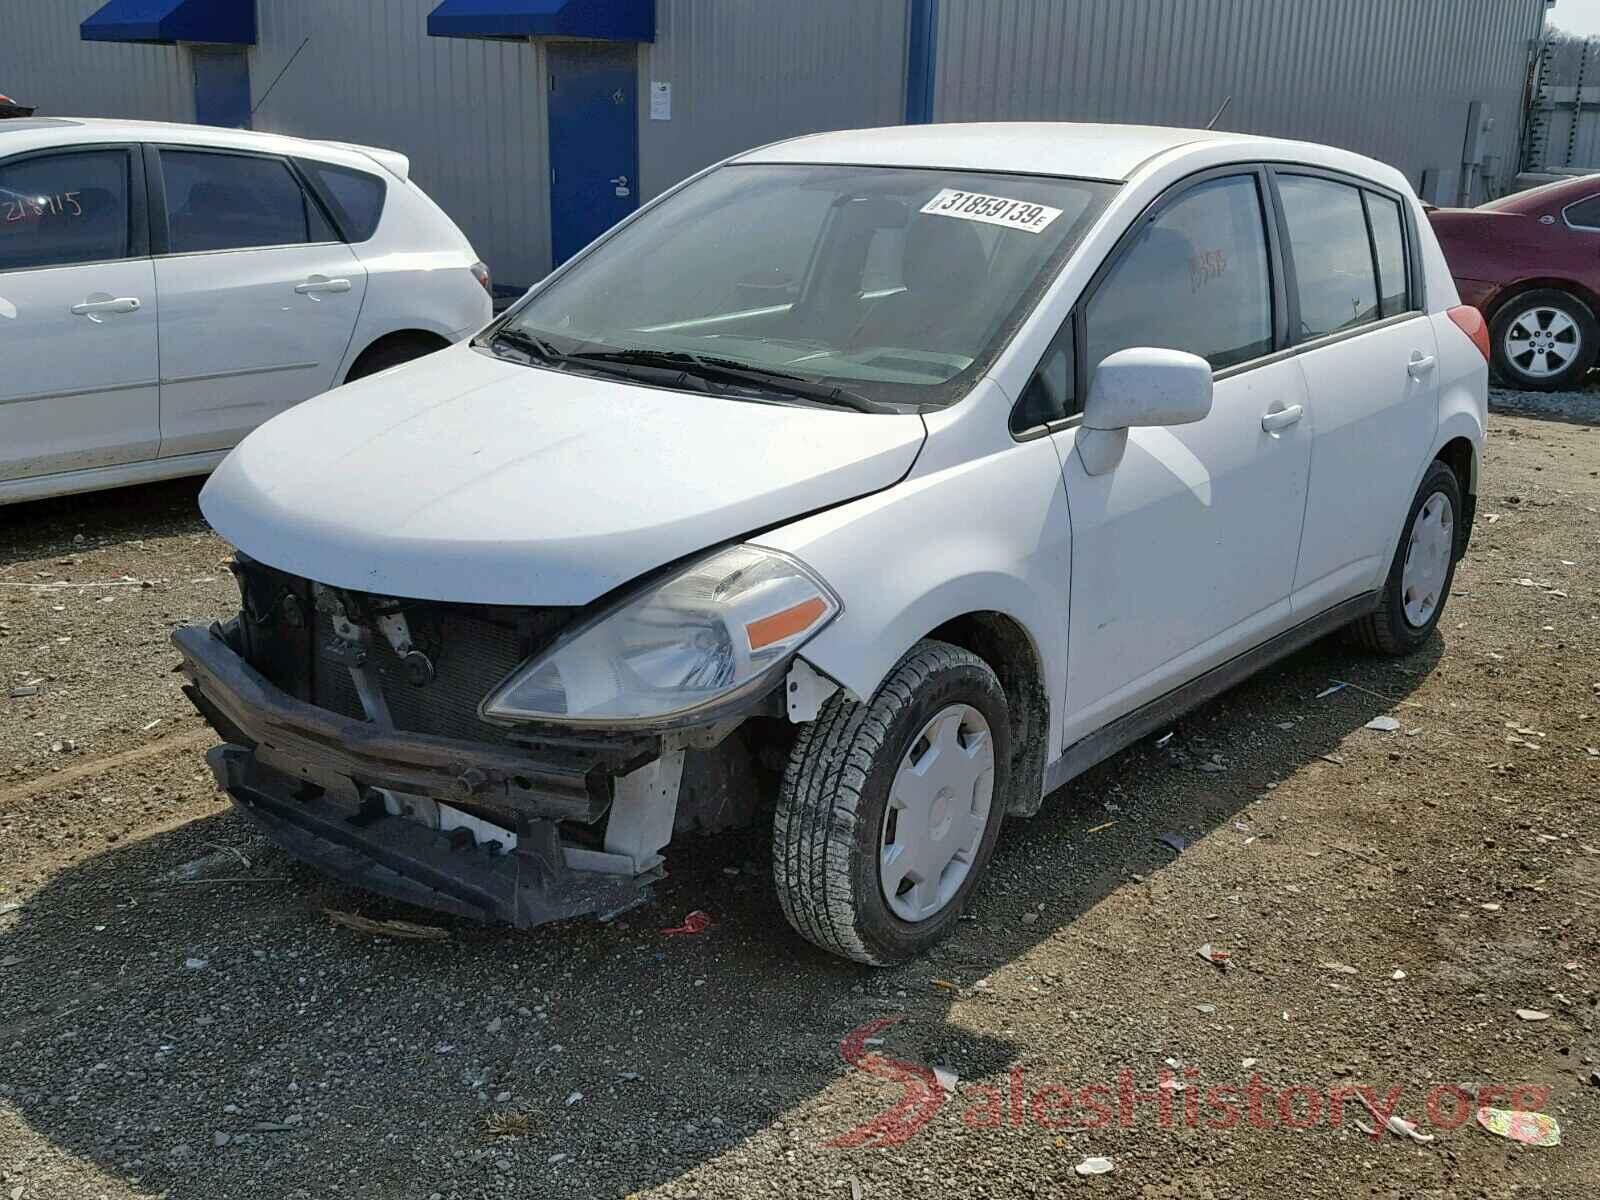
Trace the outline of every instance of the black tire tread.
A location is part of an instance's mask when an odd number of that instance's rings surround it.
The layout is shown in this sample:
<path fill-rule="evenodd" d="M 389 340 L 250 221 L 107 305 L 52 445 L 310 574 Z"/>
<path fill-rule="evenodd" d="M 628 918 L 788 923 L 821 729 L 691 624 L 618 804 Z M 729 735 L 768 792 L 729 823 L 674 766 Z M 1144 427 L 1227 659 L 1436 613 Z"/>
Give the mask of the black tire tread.
<path fill-rule="evenodd" d="M 1380 606 L 1377 610 L 1358 619 L 1350 625 L 1349 630 L 1356 644 L 1372 653 L 1392 657 L 1403 657 L 1417 649 L 1418 643 L 1408 641 L 1396 633 L 1398 621 L 1392 616 L 1397 606 L 1401 606 L 1400 590 L 1406 545 L 1419 501 L 1433 489 L 1435 480 L 1443 473 L 1455 481 L 1458 493 L 1465 490 L 1447 463 L 1435 459 L 1425 474 L 1407 514 L 1383 589 Z M 1439 620 L 1445 606 L 1445 598 L 1441 598 L 1434 624 Z M 1456 505 L 1456 518 L 1460 520 L 1461 508 L 1459 501 Z"/>
<path fill-rule="evenodd" d="M 926 639 L 911 648 L 868 704 L 852 700 L 841 690 L 825 704 L 815 720 L 803 725 L 786 767 L 774 819 L 773 872 L 780 905 L 791 925 L 806 939 L 835 954 L 871 966 L 891 965 L 862 938 L 851 884 L 852 860 L 864 787 L 875 760 L 882 751 L 894 716 L 912 703 L 914 694 L 936 673 L 970 665 L 992 674 L 988 665 L 975 654 L 946 643 Z"/>

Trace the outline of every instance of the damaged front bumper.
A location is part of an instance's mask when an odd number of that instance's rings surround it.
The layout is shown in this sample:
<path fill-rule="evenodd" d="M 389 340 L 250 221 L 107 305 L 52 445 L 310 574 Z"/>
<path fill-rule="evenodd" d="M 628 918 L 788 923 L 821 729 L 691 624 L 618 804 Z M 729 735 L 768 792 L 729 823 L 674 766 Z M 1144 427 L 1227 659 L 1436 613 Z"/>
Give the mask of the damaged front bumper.
<path fill-rule="evenodd" d="M 313 706 L 280 690 L 235 652 L 220 627 L 189 626 L 173 634 L 188 684 L 183 690 L 225 741 L 206 756 L 219 784 L 267 836 L 290 854 L 344 881 L 410 903 L 474 918 L 526 927 L 578 915 L 608 916 L 643 902 L 663 872 L 661 852 L 672 836 L 685 751 L 649 737 L 531 745 L 483 743 L 396 730 Z M 563 840 L 562 825 L 589 833 L 587 840 Z"/>

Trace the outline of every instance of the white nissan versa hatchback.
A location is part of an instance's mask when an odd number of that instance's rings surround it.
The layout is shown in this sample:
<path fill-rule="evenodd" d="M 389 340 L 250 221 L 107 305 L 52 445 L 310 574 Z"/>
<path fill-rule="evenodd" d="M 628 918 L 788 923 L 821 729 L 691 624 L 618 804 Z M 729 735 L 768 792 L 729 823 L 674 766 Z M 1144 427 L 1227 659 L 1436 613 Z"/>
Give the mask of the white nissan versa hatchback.
<path fill-rule="evenodd" d="M 646 897 L 673 835 L 768 816 L 777 895 L 796 930 L 827 950 L 870 964 L 905 960 L 948 932 L 987 864 L 1004 816 L 1030 816 L 1061 783 L 1280 656 L 1344 625 L 1378 653 L 1406 654 L 1433 635 L 1471 525 L 1486 415 L 1486 345 L 1482 322 L 1459 298 L 1420 206 L 1398 172 L 1325 146 L 1176 129 L 977 124 L 817 134 L 739 155 L 674 188 L 592 245 L 472 341 L 286 412 L 244 439 L 201 494 L 206 518 L 239 549 L 240 616 L 175 634 L 193 701 L 223 736 L 209 763 L 238 806 L 289 852 L 368 889 L 446 911 L 519 924 L 622 910 Z"/>
<path fill-rule="evenodd" d="M 488 274 L 459 228 L 408 178 L 409 160 L 396 152 L 216 128 L 123 121 L 42 118 L 0 121 L 0 503 L 208 472 L 246 432 L 270 416 L 331 387 L 438 349 L 482 328 L 491 318 Z"/>

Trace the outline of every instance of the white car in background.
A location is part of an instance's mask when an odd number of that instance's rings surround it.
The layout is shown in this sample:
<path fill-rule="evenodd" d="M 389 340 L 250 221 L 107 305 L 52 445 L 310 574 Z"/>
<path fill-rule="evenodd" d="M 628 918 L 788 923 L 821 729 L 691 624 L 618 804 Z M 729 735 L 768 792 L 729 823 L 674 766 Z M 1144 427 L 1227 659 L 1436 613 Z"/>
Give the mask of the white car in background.
<path fill-rule="evenodd" d="M 0 123 L 0 503 L 206 472 L 260 422 L 337 385 L 444 347 L 480 329 L 492 316 L 488 272 L 459 228 L 408 177 L 408 159 L 391 151 L 206 127 L 88 119 L 26 118 Z"/>
<path fill-rule="evenodd" d="M 299 407 L 248 436 L 202 491 L 204 515 L 239 551 L 240 617 L 175 633 L 192 699 L 225 739 L 208 757 L 222 787 L 277 843 L 334 875 L 395 898 L 517 925 L 624 909 L 648 896 L 674 834 L 770 818 L 775 891 L 795 929 L 825 949 L 869 964 L 903 961 L 949 932 L 988 861 L 1005 815 L 1030 816 L 1065 781 L 1288 652 L 1347 625 L 1375 652 L 1408 654 L 1433 637 L 1472 521 L 1486 417 L 1488 344 L 1481 316 L 1462 305 L 1428 222 L 1403 176 L 1376 161 L 1322 146 L 1201 131 L 1045 124 L 927 126 L 812 135 L 736 156 L 653 201 L 564 266 L 470 343 Z"/>

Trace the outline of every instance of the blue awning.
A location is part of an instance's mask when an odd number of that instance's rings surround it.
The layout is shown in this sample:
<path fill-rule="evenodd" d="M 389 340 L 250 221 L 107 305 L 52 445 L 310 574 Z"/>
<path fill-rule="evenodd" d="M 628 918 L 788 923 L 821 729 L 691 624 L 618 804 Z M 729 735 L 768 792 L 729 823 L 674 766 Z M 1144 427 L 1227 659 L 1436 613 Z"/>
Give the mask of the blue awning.
<path fill-rule="evenodd" d="M 632 42 L 653 42 L 655 27 L 654 0 L 444 0 L 428 15 L 427 34 L 438 37 L 501 38 L 557 37 Z"/>
<path fill-rule="evenodd" d="M 80 35 L 83 40 L 168 44 L 183 42 L 254 45 L 257 40 L 255 0 L 110 0 L 80 24 Z"/>

